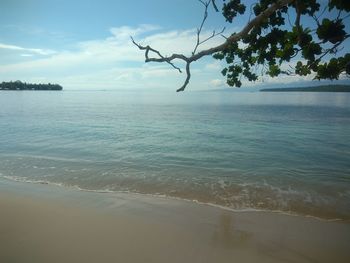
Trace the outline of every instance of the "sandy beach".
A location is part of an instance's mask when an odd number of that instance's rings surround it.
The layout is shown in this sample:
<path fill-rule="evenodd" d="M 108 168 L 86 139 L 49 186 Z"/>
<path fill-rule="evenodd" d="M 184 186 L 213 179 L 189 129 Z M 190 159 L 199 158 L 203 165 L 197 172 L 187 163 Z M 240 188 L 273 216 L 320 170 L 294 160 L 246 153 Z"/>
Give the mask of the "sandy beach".
<path fill-rule="evenodd" d="M 233 212 L 222 209 L 179 200 L 121 193 L 102 193 L 86 192 L 49 185 L 38 185 L 0 180 L 0 262 L 174 262 L 339 262 L 348 262 L 350 258 L 350 222 L 329 222 L 316 219 L 265 212 Z"/>

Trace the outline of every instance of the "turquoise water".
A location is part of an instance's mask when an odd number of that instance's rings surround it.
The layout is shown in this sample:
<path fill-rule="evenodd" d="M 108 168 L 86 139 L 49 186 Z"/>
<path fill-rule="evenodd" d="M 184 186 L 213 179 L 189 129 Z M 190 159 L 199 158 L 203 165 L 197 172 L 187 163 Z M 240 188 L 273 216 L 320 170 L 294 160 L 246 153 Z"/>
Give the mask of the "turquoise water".
<path fill-rule="evenodd" d="M 329 219 L 350 219 L 350 95 L 343 93 L 257 93 L 217 92 L 186 92 L 179 94 L 174 92 L 88 91 L 37 92 L 29 91 L 1 91 L 0 96 L 0 176 L 9 179 L 41 183 L 51 183 L 98 191 L 125 191 L 168 196 L 219 205 L 239 210 L 254 209 L 280 211 Z"/>

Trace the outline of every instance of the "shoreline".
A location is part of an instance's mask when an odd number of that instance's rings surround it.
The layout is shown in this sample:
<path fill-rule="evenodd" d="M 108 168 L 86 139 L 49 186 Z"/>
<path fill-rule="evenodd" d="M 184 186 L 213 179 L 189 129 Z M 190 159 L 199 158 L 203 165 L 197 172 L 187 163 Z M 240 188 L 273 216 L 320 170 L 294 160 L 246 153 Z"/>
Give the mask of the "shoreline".
<path fill-rule="evenodd" d="M 120 193 L 104 193 L 80 191 L 51 185 L 42 185 L 0 180 L 0 262 L 164 262 L 340 262 L 348 262 L 350 255 L 348 248 L 350 241 L 350 223 L 323 221 L 307 217 L 286 215 L 278 213 L 253 211 L 245 212 L 235 212 L 193 202 L 138 194 Z"/>
<path fill-rule="evenodd" d="M 297 217 L 310 218 L 321 221 L 326 222 L 339 222 L 350 223 L 350 219 L 338 218 L 324 218 L 312 215 L 280 210 L 273 210 L 253 208 L 247 208 L 237 209 L 222 205 L 213 203 L 208 203 L 197 200 L 188 199 L 175 196 L 172 196 L 161 194 L 142 193 L 127 191 L 123 191 L 103 190 L 85 189 L 78 186 L 69 186 L 62 183 L 56 183 L 48 181 L 38 180 L 28 180 L 24 178 L 18 177 L 8 176 L 4 176 L 0 174 L 0 183 L 4 180 L 16 183 L 32 184 L 37 185 L 57 187 L 69 190 L 85 192 L 89 193 L 106 194 L 117 194 L 136 195 L 142 197 L 146 197 L 166 199 L 171 201 L 172 200 L 191 203 L 199 205 L 211 207 L 220 209 L 236 213 L 247 213 L 251 212 L 266 213 L 278 214 Z"/>

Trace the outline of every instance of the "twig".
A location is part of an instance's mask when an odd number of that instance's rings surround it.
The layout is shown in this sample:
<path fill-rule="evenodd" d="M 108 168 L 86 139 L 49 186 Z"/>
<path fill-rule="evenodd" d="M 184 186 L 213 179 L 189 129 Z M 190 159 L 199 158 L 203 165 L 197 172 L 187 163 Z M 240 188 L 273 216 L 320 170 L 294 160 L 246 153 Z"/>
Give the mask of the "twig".
<path fill-rule="evenodd" d="M 154 49 L 147 45 L 148 46 L 141 46 L 141 45 L 136 43 L 132 37 L 131 38 L 131 39 L 134 45 L 135 45 L 141 50 L 146 50 L 145 53 L 145 63 L 153 61 L 156 62 L 165 62 L 169 64 L 174 68 L 177 69 L 181 74 L 182 72 L 180 68 L 176 66 L 171 62 L 174 59 L 171 57 L 164 57 L 159 51 Z M 160 58 L 161 59 L 153 58 L 149 58 L 149 51 L 151 51 L 157 54 Z"/>
<path fill-rule="evenodd" d="M 197 49 L 200 44 L 200 35 L 203 28 L 205 22 L 208 16 L 208 7 L 211 1 L 205 2 L 201 0 L 199 0 L 204 6 L 205 7 L 204 14 L 202 21 L 199 28 L 197 30 L 197 38 L 195 47 L 192 53 L 193 56 L 195 54 Z"/>

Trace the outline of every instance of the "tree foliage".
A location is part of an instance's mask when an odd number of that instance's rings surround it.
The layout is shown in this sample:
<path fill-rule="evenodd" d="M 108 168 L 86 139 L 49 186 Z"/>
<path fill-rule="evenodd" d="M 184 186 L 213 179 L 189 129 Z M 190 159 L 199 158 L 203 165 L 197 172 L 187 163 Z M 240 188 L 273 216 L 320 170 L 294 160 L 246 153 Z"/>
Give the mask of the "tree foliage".
<path fill-rule="evenodd" d="M 212 5 L 217 12 L 219 1 L 211 0 L 199 0 L 203 5 L 205 9 L 203 20 L 197 31 L 197 42 L 191 55 L 175 54 L 168 56 L 161 55 L 159 51 L 148 46 L 143 46 L 133 41 L 141 50 L 145 50 L 146 62 L 167 62 L 181 72 L 181 69 L 175 66 L 173 61 L 179 59 L 186 62 L 186 72 L 187 76 L 184 85 L 176 91 L 183 91 L 189 82 L 191 76 L 190 69 L 190 64 L 205 56 L 211 55 L 216 59 L 221 60 L 227 64 L 221 72 L 227 79 L 227 85 L 241 87 L 243 78 L 255 82 L 259 76 L 267 74 L 272 77 L 276 77 L 282 74 L 306 76 L 311 74 L 316 79 L 338 79 L 342 75 L 350 76 L 350 54 L 342 52 L 344 45 L 349 36 L 345 23 L 349 17 L 350 7 L 350 0 L 331 0 L 327 2 L 315 0 L 260 0 L 248 7 L 242 0 L 221 0 L 222 13 L 228 24 L 234 24 L 237 19 L 248 12 L 250 18 L 241 31 L 236 32 L 225 38 L 224 44 L 197 52 L 199 45 L 212 38 L 222 34 L 224 30 L 217 33 L 215 32 L 207 39 L 200 41 L 200 35 L 208 14 L 208 8 Z M 150 54 L 156 55 L 153 58 Z"/>

